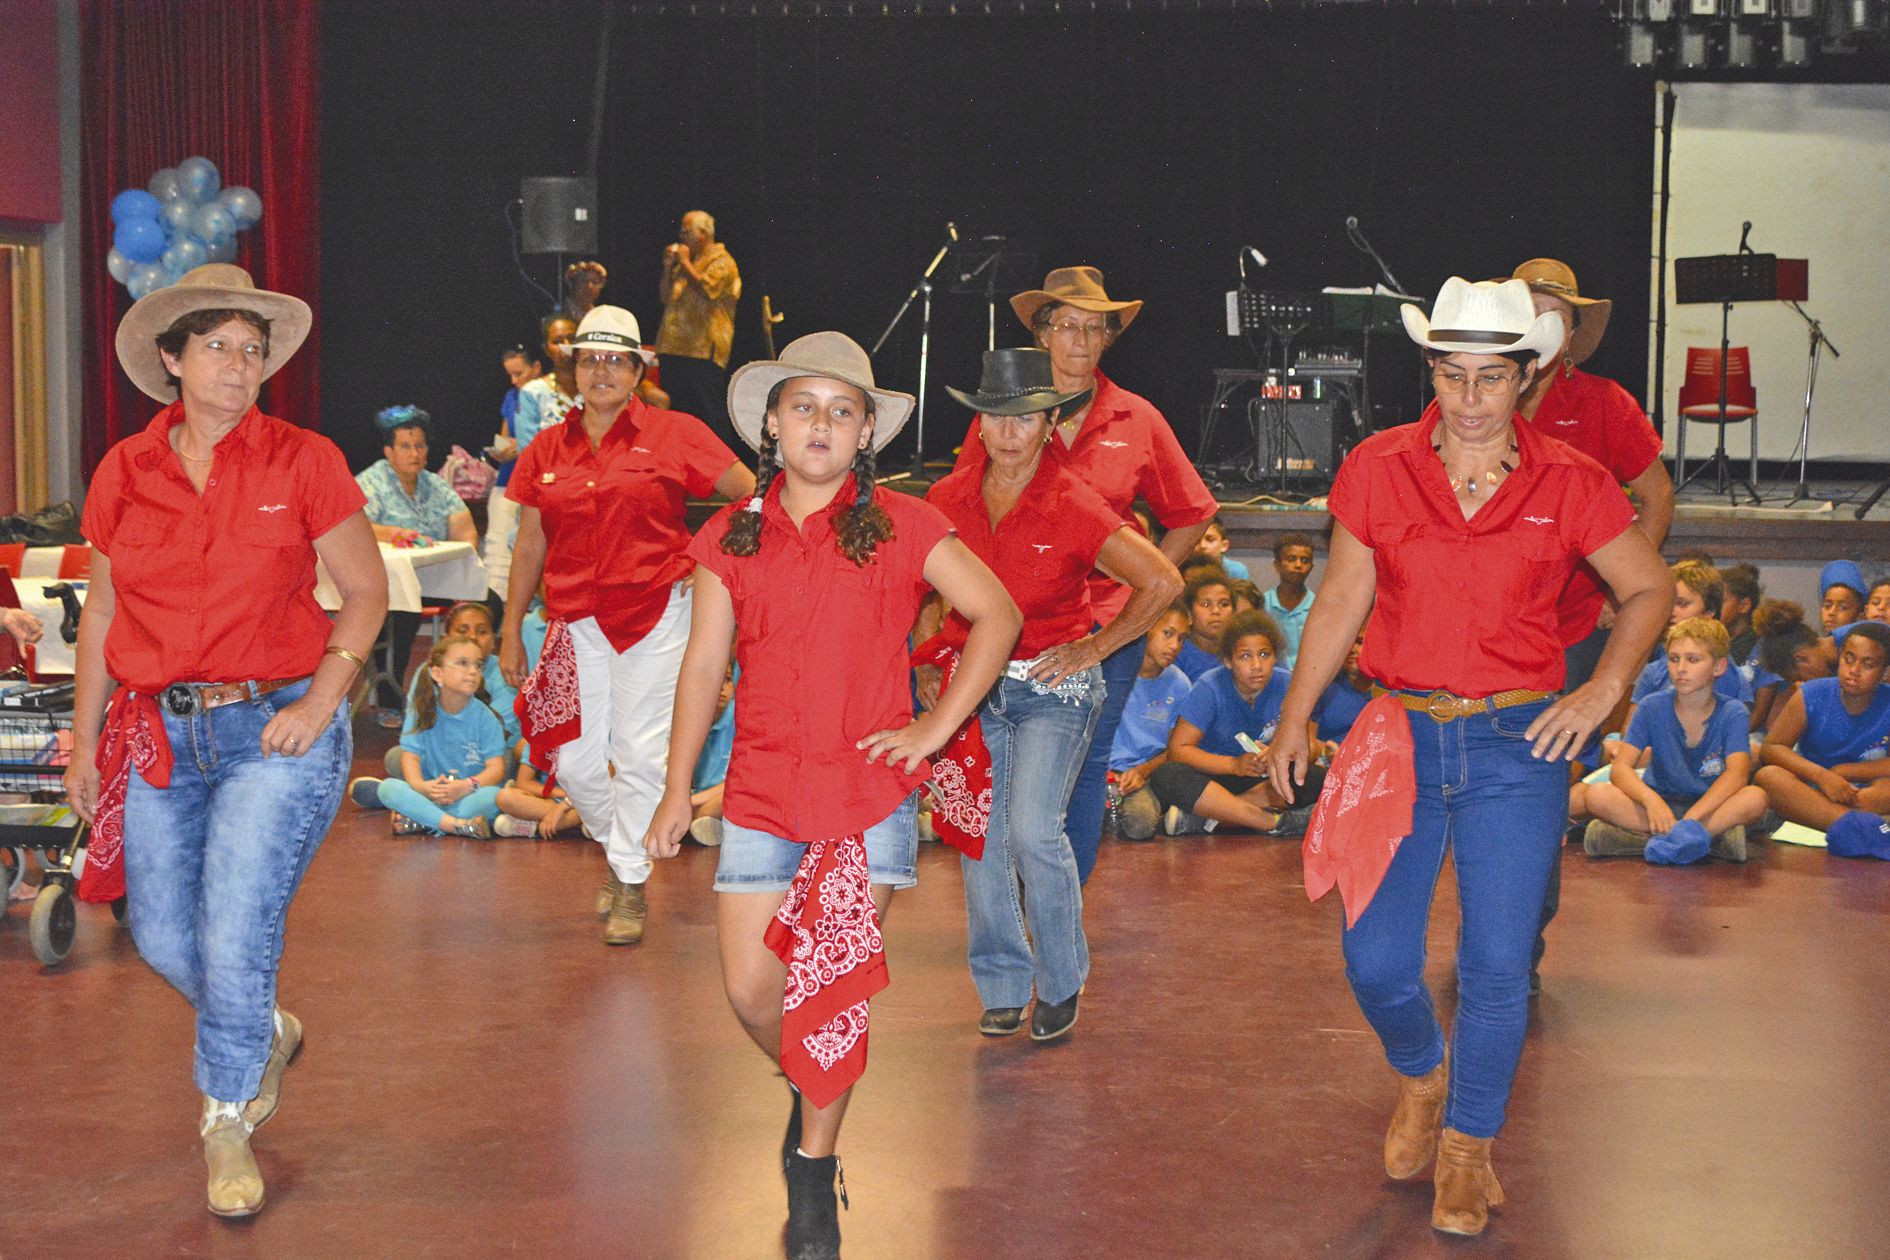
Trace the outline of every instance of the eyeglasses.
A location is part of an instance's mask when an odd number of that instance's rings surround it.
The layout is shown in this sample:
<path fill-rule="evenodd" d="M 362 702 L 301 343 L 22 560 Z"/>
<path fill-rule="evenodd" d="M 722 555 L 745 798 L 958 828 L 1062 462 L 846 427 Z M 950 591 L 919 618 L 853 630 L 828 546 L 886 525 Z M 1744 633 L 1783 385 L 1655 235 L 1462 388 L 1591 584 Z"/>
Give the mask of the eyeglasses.
<path fill-rule="evenodd" d="M 1521 374 L 1496 371 L 1487 371 L 1468 376 L 1460 372 L 1441 368 L 1433 371 L 1431 377 L 1434 387 L 1440 392 L 1446 390 L 1457 393 L 1473 392 L 1484 394 L 1499 392 L 1514 384 Z"/>
<path fill-rule="evenodd" d="M 1071 339 L 1104 339 L 1108 334 L 1108 326 L 1105 322 L 1085 323 L 1077 323 L 1069 321 L 1057 321 L 1048 325 L 1047 332 Z"/>
<path fill-rule="evenodd" d="M 579 352 L 575 359 L 576 366 L 581 369 L 589 369 L 595 367 L 603 367 L 613 372 L 627 370 L 632 362 L 632 356 L 620 353 L 608 352 Z"/>

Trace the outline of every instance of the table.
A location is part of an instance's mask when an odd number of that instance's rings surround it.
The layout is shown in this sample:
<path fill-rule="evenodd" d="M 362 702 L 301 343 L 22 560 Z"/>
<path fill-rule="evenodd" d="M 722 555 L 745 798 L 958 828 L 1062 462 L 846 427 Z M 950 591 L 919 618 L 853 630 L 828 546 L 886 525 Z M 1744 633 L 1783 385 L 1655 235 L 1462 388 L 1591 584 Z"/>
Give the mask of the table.
<path fill-rule="evenodd" d="M 390 611 L 419 612 L 426 604 L 467 600 L 484 600 L 487 593 L 487 573 L 475 547 L 470 543 L 446 541 L 424 548 L 398 548 L 384 542 L 378 544 L 388 581 Z M 320 607 L 332 612 L 341 608 L 340 594 L 318 558 L 315 597 Z"/>

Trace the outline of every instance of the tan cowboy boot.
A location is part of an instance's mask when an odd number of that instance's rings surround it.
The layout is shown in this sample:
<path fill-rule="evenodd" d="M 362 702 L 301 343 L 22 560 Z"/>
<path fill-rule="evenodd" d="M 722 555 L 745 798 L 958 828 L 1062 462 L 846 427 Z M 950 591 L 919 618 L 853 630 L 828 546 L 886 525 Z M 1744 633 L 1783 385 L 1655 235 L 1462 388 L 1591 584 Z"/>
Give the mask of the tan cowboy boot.
<path fill-rule="evenodd" d="M 250 1147 L 251 1125 L 243 1119 L 243 1104 L 217 1100 L 205 1095 L 203 1117 L 200 1125 L 208 1174 L 207 1201 L 210 1212 L 225 1217 L 243 1217 L 256 1214 L 264 1203 L 264 1188 L 260 1172 Z"/>
<path fill-rule="evenodd" d="M 1432 1218 L 1433 1228 L 1441 1232 L 1471 1236 L 1480 1234 L 1487 1226 L 1489 1210 L 1505 1203 L 1504 1195 L 1491 1164 L 1492 1138 L 1477 1139 L 1447 1127 L 1442 1132 L 1435 1172 L 1435 1194 Z"/>
<path fill-rule="evenodd" d="M 286 1010 L 277 1007 L 274 1017 L 276 1028 L 269 1057 L 256 1096 L 244 1107 L 243 1118 L 253 1129 L 259 1128 L 273 1116 L 279 1103 L 282 1080 L 287 1067 L 299 1052 L 303 1038 L 303 1024 Z"/>
<path fill-rule="evenodd" d="M 620 883 L 610 906 L 602 939 L 609 945 L 638 944 L 643 938 L 646 918 L 646 901 L 644 884 Z"/>
<path fill-rule="evenodd" d="M 1418 1176 L 1436 1154 L 1439 1127 L 1447 1094 L 1448 1078 L 1448 1055 L 1439 1065 L 1421 1077 L 1398 1075 L 1398 1100 L 1384 1140 L 1384 1161 L 1387 1174 L 1394 1179 L 1403 1180 Z"/>
<path fill-rule="evenodd" d="M 621 887 L 621 882 L 611 869 L 607 868 L 606 878 L 598 891 L 595 903 L 595 916 L 601 920 L 606 918 Z"/>

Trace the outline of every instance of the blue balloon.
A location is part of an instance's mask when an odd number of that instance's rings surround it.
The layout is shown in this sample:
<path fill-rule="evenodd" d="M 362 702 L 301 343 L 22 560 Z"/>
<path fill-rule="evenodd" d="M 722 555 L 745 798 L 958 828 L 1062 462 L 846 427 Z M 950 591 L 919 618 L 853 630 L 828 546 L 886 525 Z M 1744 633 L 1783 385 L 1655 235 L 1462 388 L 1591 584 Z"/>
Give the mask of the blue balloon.
<path fill-rule="evenodd" d="M 197 206 L 186 197 L 180 195 L 161 203 L 158 219 L 173 237 L 189 235 Z"/>
<path fill-rule="evenodd" d="M 107 262 L 107 269 L 112 279 L 121 284 L 126 283 L 133 268 L 136 264 L 115 248 L 108 251 Z"/>
<path fill-rule="evenodd" d="M 176 169 L 182 191 L 194 201 L 201 203 L 207 202 L 215 198 L 220 187 L 220 177 L 216 166 L 209 159 L 199 156 L 192 156 L 180 163 Z"/>
<path fill-rule="evenodd" d="M 133 219 L 117 226 L 114 236 L 114 247 L 126 257 L 137 263 L 151 263 L 158 259 L 166 245 L 166 234 L 154 219 Z"/>
<path fill-rule="evenodd" d="M 243 186 L 232 186 L 224 189 L 218 198 L 219 203 L 230 213 L 238 230 L 244 230 L 255 225 L 262 218 L 263 209 L 260 197 L 254 190 Z"/>
<path fill-rule="evenodd" d="M 115 225 L 136 219 L 156 219 L 161 206 L 156 198 L 146 191 L 135 189 L 128 189 L 119 193 L 111 202 L 110 213 L 112 221 Z"/>
<path fill-rule="evenodd" d="M 211 202 L 198 206 L 194 211 L 191 223 L 191 232 L 206 243 L 213 242 L 234 234 L 235 222 L 229 211 L 217 203 Z"/>
<path fill-rule="evenodd" d="M 169 283 L 169 278 L 161 265 L 155 262 L 144 262 L 134 267 L 127 282 L 127 288 L 134 299 L 141 299 L 157 289 L 164 287 Z"/>
<path fill-rule="evenodd" d="M 207 246 L 194 237 L 186 236 L 176 240 L 164 250 L 160 260 L 168 274 L 177 277 L 209 261 Z"/>
<path fill-rule="evenodd" d="M 207 247 L 208 262 L 227 263 L 234 261 L 237 253 L 237 244 L 234 236 L 230 236 L 211 243 Z"/>
<path fill-rule="evenodd" d="M 147 185 L 148 192 L 161 203 L 181 194 L 181 187 L 176 169 L 167 167 L 161 169 L 153 175 Z"/>

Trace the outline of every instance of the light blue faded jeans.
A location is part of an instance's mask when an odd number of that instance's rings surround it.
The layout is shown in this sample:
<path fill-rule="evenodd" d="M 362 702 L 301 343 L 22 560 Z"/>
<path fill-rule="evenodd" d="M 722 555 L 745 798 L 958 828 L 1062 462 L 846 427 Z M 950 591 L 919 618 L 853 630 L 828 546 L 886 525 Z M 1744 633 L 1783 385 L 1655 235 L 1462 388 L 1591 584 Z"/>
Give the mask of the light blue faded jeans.
<path fill-rule="evenodd" d="M 1029 682 L 1001 677 L 980 710 L 982 733 L 991 757 L 992 807 L 982 860 L 962 862 L 967 903 L 970 968 L 984 1009 L 1027 1006 L 1033 990 L 1041 1001 L 1061 1004 L 1077 992 L 1088 977 L 1089 957 L 1082 921 L 1082 885 L 1065 824 L 1066 809 L 1104 701 L 1104 682 L 1100 667 L 1075 676 L 1064 694 L 1038 692 Z"/>
<path fill-rule="evenodd" d="M 262 756 L 259 737 L 271 716 L 308 691 L 306 681 L 251 702 L 234 703 L 187 718 L 163 714 L 174 763 L 169 787 L 159 790 L 132 773 L 125 811 L 125 863 L 130 927 L 141 956 L 188 1000 L 197 1012 L 194 1078 L 202 1094 L 239 1104 L 255 1097 L 272 1042 L 276 981 L 288 905 L 335 816 L 353 754 L 347 702 L 304 756 Z"/>

